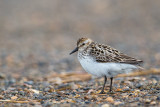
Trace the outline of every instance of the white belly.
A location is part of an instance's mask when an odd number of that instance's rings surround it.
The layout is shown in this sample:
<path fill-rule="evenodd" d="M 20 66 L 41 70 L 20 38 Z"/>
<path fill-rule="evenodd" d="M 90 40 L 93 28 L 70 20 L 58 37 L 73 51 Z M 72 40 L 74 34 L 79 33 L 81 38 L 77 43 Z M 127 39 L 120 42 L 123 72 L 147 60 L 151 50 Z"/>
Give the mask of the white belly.
<path fill-rule="evenodd" d="M 86 57 L 84 58 L 79 58 L 77 59 L 81 62 L 80 63 L 86 72 L 87 72 L 93 75 L 100 77 L 105 76 L 109 77 L 113 77 L 119 74 L 124 73 L 128 73 L 133 71 L 134 70 L 139 69 L 135 66 L 130 64 L 118 63 L 100 63 L 95 61 L 91 58 L 90 57 Z"/>

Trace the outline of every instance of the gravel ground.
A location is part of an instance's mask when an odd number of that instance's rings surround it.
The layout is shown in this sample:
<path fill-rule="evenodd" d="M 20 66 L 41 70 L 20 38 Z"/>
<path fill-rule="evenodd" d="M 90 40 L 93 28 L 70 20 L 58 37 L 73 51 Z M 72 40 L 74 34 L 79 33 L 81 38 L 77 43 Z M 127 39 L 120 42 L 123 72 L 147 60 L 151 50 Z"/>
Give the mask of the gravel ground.
<path fill-rule="evenodd" d="M 77 82 L 76 79 L 79 75 L 83 75 L 84 76 L 89 74 L 69 74 L 63 75 L 66 73 L 62 73 L 55 77 L 54 75 L 45 77 L 32 77 L 34 76 L 26 77 L 22 77 L 18 76 L 14 78 L 10 76 L 1 78 L 0 99 L 0 105 L 3 106 L 29 106 L 40 106 L 40 105 L 45 107 L 52 106 L 76 106 L 80 105 L 85 106 L 102 106 L 106 107 L 107 105 L 114 106 L 158 106 L 160 103 L 160 76 L 135 77 L 117 78 L 114 79 L 113 90 L 113 92 L 108 92 L 109 88 L 109 82 L 111 81 L 108 81 L 106 86 L 105 89 L 106 94 L 98 94 L 101 90 L 103 82 L 102 78 L 98 79 L 98 78 L 93 79 L 91 76 L 87 77 L 86 76 L 87 80 L 83 78 L 79 77 L 80 78 Z M 72 81 L 68 81 L 63 78 L 72 78 Z"/>

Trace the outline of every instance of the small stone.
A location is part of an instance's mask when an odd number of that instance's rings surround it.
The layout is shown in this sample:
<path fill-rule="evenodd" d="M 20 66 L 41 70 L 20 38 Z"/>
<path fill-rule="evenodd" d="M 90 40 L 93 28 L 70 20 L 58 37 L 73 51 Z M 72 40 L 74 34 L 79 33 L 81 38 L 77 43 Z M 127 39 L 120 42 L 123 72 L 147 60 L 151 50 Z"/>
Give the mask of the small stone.
<path fill-rule="evenodd" d="M 43 100 L 39 103 L 44 104 L 46 102 Z"/>
<path fill-rule="evenodd" d="M 148 104 L 152 101 L 150 99 L 146 99 L 145 102 L 146 103 Z"/>
<path fill-rule="evenodd" d="M 55 80 L 56 80 L 56 84 L 62 84 L 62 79 L 58 77 L 56 77 Z"/>
<path fill-rule="evenodd" d="M 137 83 L 139 84 L 136 84 L 136 88 L 141 88 L 143 85 L 141 83 Z"/>
<path fill-rule="evenodd" d="M 141 99 L 138 97 L 136 97 L 135 100 L 138 101 Z"/>
<path fill-rule="evenodd" d="M 29 89 L 30 91 L 36 94 L 39 94 L 39 90 L 31 89 Z"/>
<path fill-rule="evenodd" d="M 120 92 L 123 90 L 119 88 L 118 87 L 117 91 Z"/>
<path fill-rule="evenodd" d="M 100 107 L 110 107 L 109 104 L 104 104 Z"/>
<path fill-rule="evenodd" d="M 9 80 L 9 83 L 10 85 L 16 82 L 16 79 L 12 78 Z"/>
<path fill-rule="evenodd" d="M 122 104 L 122 102 L 118 101 L 117 101 L 113 103 L 115 104 L 113 105 L 118 105 Z"/>
<path fill-rule="evenodd" d="M 23 83 L 30 85 L 33 85 L 34 82 L 32 81 L 27 81 Z"/>
<path fill-rule="evenodd" d="M 85 101 L 85 104 L 89 104 L 91 102 L 89 101 Z"/>
<path fill-rule="evenodd" d="M 47 88 L 44 89 L 45 92 L 47 92 L 51 89 L 47 87 Z"/>
<path fill-rule="evenodd" d="M 160 96 L 157 96 L 157 100 L 160 100 Z"/>
<path fill-rule="evenodd" d="M 111 97 L 107 97 L 106 101 L 111 102 L 109 103 L 114 103 L 114 99 Z"/>
<path fill-rule="evenodd" d="M 13 96 L 12 95 L 11 100 L 14 100 L 18 98 L 17 96 Z"/>
<path fill-rule="evenodd" d="M 18 91 L 13 91 L 10 93 L 14 94 L 18 94 Z"/>
<path fill-rule="evenodd" d="M 78 89 L 78 87 L 75 83 L 71 83 L 71 88 L 74 89 Z"/>
<path fill-rule="evenodd" d="M 24 96 L 25 95 L 24 91 L 19 91 L 19 94 Z"/>
<path fill-rule="evenodd" d="M 130 91 L 130 88 L 128 87 L 126 87 L 122 90 L 125 91 Z"/>
<path fill-rule="evenodd" d="M 87 100 L 90 98 L 88 96 L 84 96 L 84 99 Z"/>
<path fill-rule="evenodd" d="M 70 93 L 73 95 L 76 95 L 76 93 L 74 92 Z"/>
<path fill-rule="evenodd" d="M 154 101 L 153 101 L 149 104 L 154 105 L 157 103 Z"/>
<path fill-rule="evenodd" d="M 5 79 L 6 77 L 4 74 L 0 73 L 0 79 Z"/>
<path fill-rule="evenodd" d="M 85 90 L 85 91 L 90 89 L 90 87 L 84 87 L 83 90 Z"/>
<path fill-rule="evenodd" d="M 129 96 L 131 96 L 136 95 L 134 93 L 130 93 Z"/>
<path fill-rule="evenodd" d="M 0 99 L 3 99 L 5 97 L 1 95 L 0 94 Z"/>
<path fill-rule="evenodd" d="M 122 93 L 122 98 L 128 98 L 129 95 L 126 93 Z"/>
<path fill-rule="evenodd" d="M 89 94 L 90 94 L 94 92 L 94 91 L 95 90 L 91 89 L 86 93 Z"/>
<path fill-rule="evenodd" d="M 70 95 L 70 93 L 65 93 L 65 95 Z"/>

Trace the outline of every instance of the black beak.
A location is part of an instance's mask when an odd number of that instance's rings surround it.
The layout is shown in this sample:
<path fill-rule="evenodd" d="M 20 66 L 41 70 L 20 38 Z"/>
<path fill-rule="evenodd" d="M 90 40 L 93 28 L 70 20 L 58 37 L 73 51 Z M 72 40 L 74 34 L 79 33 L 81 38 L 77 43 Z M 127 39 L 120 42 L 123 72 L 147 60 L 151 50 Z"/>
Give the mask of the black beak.
<path fill-rule="evenodd" d="M 78 52 L 78 47 L 76 47 L 70 54 L 70 55 L 76 52 L 77 50 Z"/>

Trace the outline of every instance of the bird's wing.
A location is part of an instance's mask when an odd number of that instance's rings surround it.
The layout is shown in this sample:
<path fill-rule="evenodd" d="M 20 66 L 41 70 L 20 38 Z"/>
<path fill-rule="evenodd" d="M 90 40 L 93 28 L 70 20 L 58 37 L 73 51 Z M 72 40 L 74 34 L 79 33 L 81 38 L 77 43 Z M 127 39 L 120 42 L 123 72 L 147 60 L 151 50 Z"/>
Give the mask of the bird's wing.
<path fill-rule="evenodd" d="M 98 62 L 106 63 L 111 62 L 122 63 L 131 64 L 138 65 L 144 61 L 140 60 L 139 60 L 135 58 L 131 57 L 128 56 L 122 53 L 115 49 L 110 47 L 111 46 L 97 44 L 93 44 L 95 45 L 93 46 L 91 51 L 90 52 L 90 53 L 94 59 Z"/>

